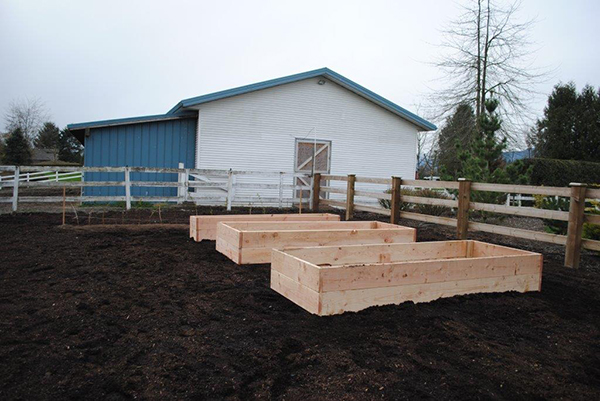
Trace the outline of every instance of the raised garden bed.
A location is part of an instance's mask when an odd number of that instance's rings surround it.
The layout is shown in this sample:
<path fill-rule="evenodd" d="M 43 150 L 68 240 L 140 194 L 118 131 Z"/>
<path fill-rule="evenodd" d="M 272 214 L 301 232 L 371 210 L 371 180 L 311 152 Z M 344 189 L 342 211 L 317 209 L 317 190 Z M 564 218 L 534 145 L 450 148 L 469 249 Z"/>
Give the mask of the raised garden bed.
<path fill-rule="evenodd" d="M 316 247 L 272 251 L 271 272 L 271 288 L 308 311 L 321 316 L 361 310 L 375 305 L 398 304 L 408 301 L 417 302 L 427 302 L 440 298 L 473 293 L 516 291 L 520 292 L 541 291 L 542 255 L 536 253 L 475 241 L 445 241 L 404 244 L 343 246 L 333 247 Z"/>
<path fill-rule="evenodd" d="M 416 241 L 416 229 L 374 221 L 353 221 L 349 222 L 319 221 L 312 222 L 223 222 L 218 224 L 216 249 L 238 264 L 248 264 L 269 263 L 271 259 L 271 249 L 333 245 L 403 243 Z"/>
<path fill-rule="evenodd" d="M 196 241 L 209 240 L 216 240 L 216 229 L 219 222 L 234 221 L 340 221 L 340 215 L 325 213 L 307 213 L 305 214 L 264 214 L 242 215 L 204 215 L 190 216 L 190 237 Z"/>

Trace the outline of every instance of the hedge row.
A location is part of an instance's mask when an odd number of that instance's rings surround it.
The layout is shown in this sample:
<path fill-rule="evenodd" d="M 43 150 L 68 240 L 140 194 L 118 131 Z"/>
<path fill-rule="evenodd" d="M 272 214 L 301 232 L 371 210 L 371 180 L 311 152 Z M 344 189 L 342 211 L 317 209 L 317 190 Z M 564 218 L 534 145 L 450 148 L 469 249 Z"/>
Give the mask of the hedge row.
<path fill-rule="evenodd" d="M 524 159 L 516 162 L 518 169 L 523 172 L 527 171 L 529 176 L 529 181 L 531 185 L 557 186 L 567 186 L 573 182 L 600 185 L 600 163 L 566 160 L 535 158 L 531 159 Z"/>

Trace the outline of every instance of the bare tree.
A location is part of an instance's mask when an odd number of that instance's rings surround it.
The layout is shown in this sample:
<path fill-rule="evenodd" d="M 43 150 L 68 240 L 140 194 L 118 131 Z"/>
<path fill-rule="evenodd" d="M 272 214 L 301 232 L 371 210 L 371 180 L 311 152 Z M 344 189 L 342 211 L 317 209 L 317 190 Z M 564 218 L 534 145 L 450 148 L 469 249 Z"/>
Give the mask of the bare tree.
<path fill-rule="evenodd" d="M 536 93 L 534 88 L 536 84 L 546 80 L 548 73 L 533 67 L 531 57 L 535 52 L 529 39 L 529 32 L 535 21 L 531 20 L 519 22 L 518 13 L 521 4 L 519 0 L 508 5 L 503 5 L 493 0 L 469 0 L 467 5 L 463 6 L 463 13 L 443 31 L 442 56 L 434 65 L 443 70 L 446 87 L 432 95 L 436 108 L 436 118 L 443 118 L 453 111 L 459 104 L 470 104 L 475 111 L 477 122 L 484 111 L 486 98 L 493 96 L 500 101 L 499 114 L 503 121 L 504 134 L 514 143 L 523 131 L 523 126 L 529 126 L 533 121 L 530 103 Z"/>
<path fill-rule="evenodd" d="M 436 149 L 437 139 L 436 132 L 426 131 L 417 131 L 417 150 L 416 148 L 417 155 L 417 166 L 416 166 L 418 174 L 421 175 L 425 171 L 429 172 L 434 170 L 436 166 L 432 164 L 437 160 L 437 156 L 434 151 Z M 427 113 L 420 103 L 413 106 L 418 115 L 422 115 Z"/>
<path fill-rule="evenodd" d="M 28 140 L 32 144 L 44 122 L 48 121 L 49 115 L 44 103 L 39 99 L 30 99 L 29 98 L 22 100 L 13 100 L 9 105 L 5 114 L 6 130 L 11 131 L 17 128 L 21 129 Z"/>
<path fill-rule="evenodd" d="M 437 151 L 439 136 L 434 132 L 429 132 L 425 133 L 421 133 L 424 140 L 421 152 L 421 161 L 418 170 L 420 180 L 428 177 L 432 177 L 438 174 L 439 164 L 439 155 Z"/>

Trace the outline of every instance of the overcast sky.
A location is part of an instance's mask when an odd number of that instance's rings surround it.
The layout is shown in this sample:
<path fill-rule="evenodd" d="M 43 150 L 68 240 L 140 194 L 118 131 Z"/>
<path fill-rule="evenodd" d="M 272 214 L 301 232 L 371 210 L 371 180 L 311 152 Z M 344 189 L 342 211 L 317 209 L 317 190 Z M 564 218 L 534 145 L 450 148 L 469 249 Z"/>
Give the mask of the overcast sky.
<path fill-rule="evenodd" d="M 460 1 L 306 1 L 123 1 L 58 1 L 0 0 L 0 108 L 4 112 L 11 99 L 38 98 L 44 101 L 54 121 L 61 127 L 69 123 L 165 113 L 181 99 L 322 67 L 328 67 L 408 109 L 414 111 L 427 102 L 426 93 L 438 86 L 439 71 L 429 64 L 436 56 L 443 26 L 460 12 Z M 547 95 L 556 83 L 574 81 L 579 88 L 585 84 L 600 85 L 600 48 L 598 36 L 599 0 L 523 0 L 522 18 L 537 18 L 538 22 L 532 31 L 532 40 L 537 43 L 536 66 L 555 70 L 550 80 L 538 89 Z M 547 96 L 540 96 L 533 109 L 541 114 Z"/>

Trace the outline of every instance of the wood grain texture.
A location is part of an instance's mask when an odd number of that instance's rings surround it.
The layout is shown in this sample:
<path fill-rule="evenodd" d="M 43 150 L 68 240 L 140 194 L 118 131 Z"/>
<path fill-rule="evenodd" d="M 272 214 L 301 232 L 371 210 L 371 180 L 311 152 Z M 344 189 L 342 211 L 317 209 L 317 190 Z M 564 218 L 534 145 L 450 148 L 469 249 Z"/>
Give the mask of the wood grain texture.
<path fill-rule="evenodd" d="M 402 303 L 408 301 L 417 303 L 428 302 L 441 298 L 467 294 L 513 291 L 521 292 L 536 291 L 539 286 L 539 274 L 525 275 L 508 276 L 424 284 L 417 284 L 394 287 L 376 288 L 346 291 L 328 292 L 321 294 L 321 302 L 320 315 L 331 315 L 354 311 L 359 311 L 368 307 Z"/>
<path fill-rule="evenodd" d="M 242 263 L 247 264 L 270 263 L 271 249 L 277 249 L 334 245 L 371 244 L 388 244 L 414 242 L 416 238 L 416 229 L 372 221 L 350 222 L 331 222 L 220 222 L 217 227 L 217 239 L 223 239 L 234 246 L 238 245 Z M 238 259 L 235 263 L 240 263 Z"/>
<path fill-rule="evenodd" d="M 364 245 L 286 249 L 282 251 L 273 250 L 271 270 L 277 272 L 279 281 L 283 277 L 288 289 L 286 293 L 288 298 L 303 307 L 308 293 L 313 296 L 309 312 L 320 315 L 328 315 L 360 310 L 372 306 L 401 303 L 406 301 L 426 302 L 445 297 L 472 293 L 514 291 L 541 291 L 543 261 L 541 254 L 475 241 L 448 241 L 384 245 Z M 313 292 L 318 294 L 317 307 L 314 306 L 314 296 Z"/>
<path fill-rule="evenodd" d="M 326 213 L 306 213 L 302 214 L 266 214 L 244 215 L 208 215 L 190 216 L 190 236 L 198 242 L 204 240 L 216 240 L 216 225 L 220 222 L 255 221 L 339 221 L 340 217 L 338 215 Z M 195 234 L 192 233 L 192 224 L 195 229 Z"/>
<path fill-rule="evenodd" d="M 586 193 L 587 189 L 586 186 L 580 185 L 575 185 L 571 187 L 571 193 L 568 224 L 564 266 L 572 268 L 578 268 L 580 263 L 580 256 L 582 244 L 582 237 L 584 218 Z"/>

